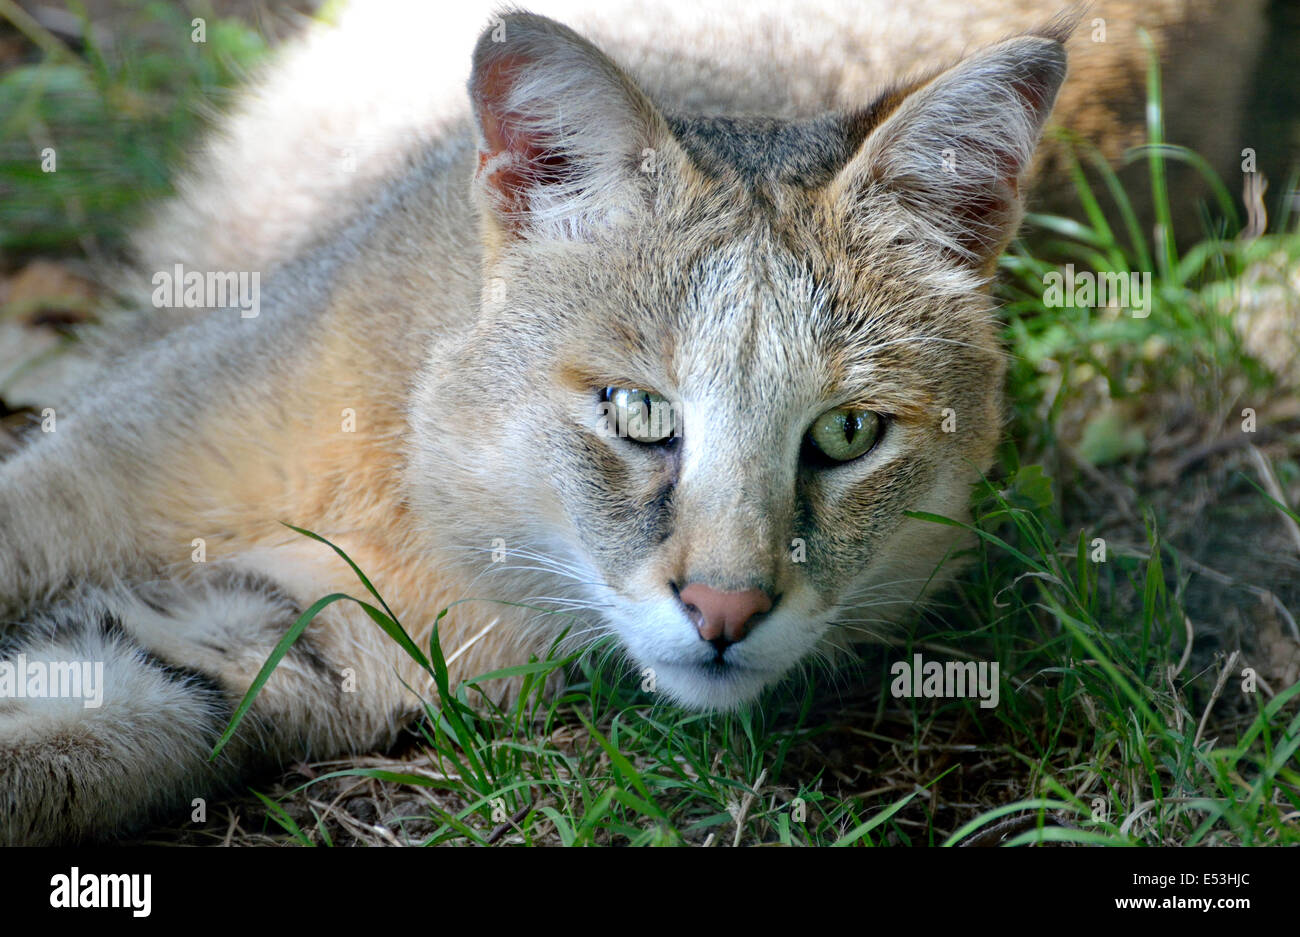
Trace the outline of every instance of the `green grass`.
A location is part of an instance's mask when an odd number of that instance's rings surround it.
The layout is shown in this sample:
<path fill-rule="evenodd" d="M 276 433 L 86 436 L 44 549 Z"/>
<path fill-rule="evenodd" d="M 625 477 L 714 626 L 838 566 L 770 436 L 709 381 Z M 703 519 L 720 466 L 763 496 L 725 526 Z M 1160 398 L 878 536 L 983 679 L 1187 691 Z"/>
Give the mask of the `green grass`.
<path fill-rule="evenodd" d="M 431 676 L 434 688 L 411 748 L 378 767 L 356 763 L 257 798 L 268 829 L 283 840 L 320 845 L 384 839 L 346 825 L 314 795 L 354 781 L 383 792 L 419 791 L 408 816 L 416 841 L 432 844 L 601 844 L 944 845 L 1008 827 L 1006 843 L 1060 841 L 1121 844 L 1300 843 L 1300 686 L 1244 691 L 1222 655 L 1184 655 L 1190 626 L 1198 649 L 1215 622 L 1193 621 L 1188 608 L 1194 566 L 1162 532 L 1179 519 L 1168 498 L 1134 485 L 1134 469 L 1159 440 L 1138 414 L 1153 401 L 1177 397 L 1197 414 L 1234 414 L 1240 402 L 1268 398 L 1275 379 L 1246 349 L 1234 322 L 1232 295 L 1253 263 L 1278 253 L 1300 263 L 1300 238 L 1279 212 L 1267 237 L 1242 242 L 1233 200 L 1219 182 L 1205 238 L 1180 248 L 1170 234 L 1166 160 L 1199 161 L 1162 139 L 1158 75 L 1152 68 L 1151 146 L 1133 158 L 1147 161 L 1161 230 L 1145 231 L 1116 174 L 1081 145 L 1075 148 L 1080 217 L 1030 216 L 1028 238 L 1004 256 L 998 294 L 1004 305 L 1012 423 L 998 468 L 977 493 L 971 566 L 955 591 L 921 615 L 905 644 L 872 654 L 848 677 L 811 673 L 777 688 L 745 712 L 721 716 L 687 714 L 639 691 L 612 647 L 535 661 L 452 687 L 437 635 L 420 648 L 358 568 L 358 596 L 326 595 L 293 626 L 252 687 L 236 723 L 284 652 L 318 612 L 334 602 L 355 602 Z M 204 124 L 197 104 L 216 100 L 263 51 L 261 38 L 239 23 L 210 20 L 207 46 L 188 43 L 188 17 L 165 4 L 140 4 L 138 17 L 170 39 L 136 43 L 125 28 L 113 53 L 58 49 L 0 79 L 0 196 L 6 207 L 0 245 L 12 257 L 41 253 L 91 257 L 116 250 L 141 205 L 167 192 L 167 172 Z M 886 691 L 890 661 L 910 656 L 914 648 L 1000 662 L 1002 703 L 990 712 L 971 700 L 894 700 Z M 1043 307 L 1044 275 L 1065 262 L 1096 272 L 1152 272 L 1156 298 L 1146 319 L 1107 309 Z M 1106 561 L 1093 561 L 1096 524 L 1111 487 L 1128 512 L 1106 528 Z M 1240 494 L 1266 515 L 1295 512 L 1246 480 Z M 522 692 L 505 708 L 478 689 L 502 677 L 517 680 Z M 59 173 L 40 174 L 38 150 L 57 140 Z M 1284 482 L 1300 477 L 1294 446 L 1274 467 Z M 546 695 L 547 677 L 562 669 L 569 679 L 559 695 Z"/>
<path fill-rule="evenodd" d="M 1058 419 L 1100 377 L 1115 401 L 1179 389 L 1210 413 L 1219 410 L 1227 386 L 1265 395 L 1274 379 L 1246 350 L 1222 297 L 1252 261 L 1279 249 L 1296 256 L 1295 234 L 1240 241 L 1232 201 L 1215 179 L 1221 213 L 1205 239 L 1179 253 L 1170 234 L 1164 161 L 1181 158 L 1205 170 L 1194 155 L 1163 143 L 1158 106 L 1152 108 L 1152 144 L 1133 158 L 1148 160 L 1160 227 L 1149 241 L 1112 169 L 1080 149 L 1092 172 L 1075 163 L 1083 220 L 1035 215 L 1037 256 L 1022 243 L 1004 259 L 1001 290 L 1006 310 L 1016 446 L 1005 447 L 998 480 L 977 493 L 974 564 L 952 607 L 922 623 L 917 642 L 1002 663 L 1002 702 L 991 715 L 969 700 L 886 702 L 882 689 L 877 713 L 901 705 L 913 731 L 879 735 L 895 755 L 924 762 L 898 789 L 853 796 L 797 752 L 818 751 L 829 729 L 816 699 L 833 690 L 816 677 L 776 691 L 744 713 L 713 717 L 685 714 L 634 692 L 635 678 L 584 659 L 539 661 L 450 688 L 436 635 L 427 650 L 415 649 L 373 588 L 367 610 L 436 680 L 437 698 L 427 701 L 421 744 L 437 778 L 358 768 L 340 774 L 439 788 L 456 806 L 435 808 L 436 829 L 420 839 L 427 843 L 537 842 L 655 844 L 691 842 L 804 845 L 953 844 L 1015 816 L 1029 817 L 1004 839 L 1010 845 L 1047 841 L 1123 845 L 1300 843 L 1299 685 L 1246 694 L 1239 671 L 1220 658 L 1191 671 L 1180 553 L 1161 538 L 1155 511 L 1138 500 L 1140 541 L 1109 545 L 1103 562 L 1088 530 L 1069 524 L 1066 509 L 1041 465 L 1020 465 L 1020 454 L 1059 449 Z M 1154 299 L 1145 319 L 1107 308 L 1044 309 L 1043 275 L 1063 260 L 1096 272 L 1153 272 Z M 957 812 L 932 810 L 926 799 L 963 765 L 932 757 L 931 739 L 955 724 L 1008 781 L 1015 799 Z M 1081 450 L 1091 465 L 1132 459 L 1145 449 L 1112 439 L 1123 427 L 1093 417 L 1084 423 Z M 476 691 L 480 682 L 510 674 L 526 677 L 520 700 L 505 711 Z M 542 695 L 547 670 L 568 666 L 570 686 L 555 700 Z M 321 834 L 275 816 L 297 840 L 318 843 Z M 575 729 L 579 744 L 552 741 L 560 727 Z M 914 515 L 929 523 L 956 524 L 946 518 Z M 872 712 L 858 713 L 869 737 Z M 1115 215 L 1126 221 L 1119 232 L 1106 219 Z"/>
<path fill-rule="evenodd" d="M 7 19 L 46 51 L 39 60 L 7 69 L 0 78 L 0 201 L 5 207 L 0 225 L 0 252 L 29 253 L 74 250 L 97 257 L 119 250 L 124 234 L 145 206 L 170 192 L 171 169 L 184 157 L 205 126 L 205 116 L 224 101 L 225 93 L 265 53 L 266 43 L 256 31 L 235 20 L 206 16 L 206 43 L 191 42 L 192 16 L 177 4 L 145 1 L 127 6 L 133 12 L 113 23 L 112 46 L 101 49 L 94 28 L 84 28 L 85 50 L 76 54 L 15 10 L 10 0 L 0 0 L 0 25 Z M 47 147 L 54 150 L 54 172 L 44 171 L 42 154 Z M 83 25 L 88 22 L 78 2 L 68 8 L 80 12 Z"/>
<path fill-rule="evenodd" d="M 989 486 L 976 529 L 979 567 L 949 628 L 927 634 L 928 644 L 981 648 L 1022 686 L 1003 686 L 1002 703 L 990 718 L 967 701 L 919 702 L 912 712 L 918 740 L 953 713 L 987 721 L 985 750 L 1008 774 L 1025 778 L 1032 795 L 982 811 L 955 829 L 903 826 L 898 820 L 921 792 L 845 798 L 828 791 L 823 772 L 802 773 L 789 763 L 792 750 L 816 745 L 825 728 L 811 718 L 817 686 L 772 691 L 764 703 L 732 716 L 694 716 L 654 702 L 589 660 L 547 658 L 450 687 L 436 629 L 427 649 L 417 648 L 363 575 L 367 611 L 433 678 L 437 696 L 426 701 L 419 762 L 434 774 L 357 767 L 322 775 L 289 795 L 344 776 L 432 788 L 453 797 L 455 809 L 435 808 L 436 829 L 421 842 L 488 844 L 503 838 L 522 843 L 674 844 L 715 838 L 720 843 L 807 845 L 951 844 L 1010 814 L 1039 815 L 1044 821 L 1008 842 L 1063 841 L 1116 844 L 1299 843 L 1300 777 L 1294 756 L 1300 743 L 1299 684 L 1268 700 L 1254 693 L 1257 711 L 1226 738 L 1207 740 L 1177 674 L 1183 614 L 1167 587 L 1157 537 L 1149 558 L 1118 556 L 1094 563 L 1084 536 L 1067 552 L 1055 533 L 1041 473 L 1026 467 L 1003 490 Z M 522 691 L 505 710 L 476 689 L 500 677 L 523 677 Z M 268 815 L 303 844 L 323 842 L 328 829 L 304 830 L 278 805 Z M 547 673 L 566 665 L 575 672 L 566 690 L 550 700 L 543 693 Z M 248 693 L 245 709 L 290 643 L 285 640 Z M 317 603 L 290 632 L 295 637 L 320 609 Z M 577 729 L 564 744 L 554 740 L 560 728 Z M 934 782 L 953 769 L 935 766 Z M 1124 599 L 1140 596 L 1135 614 Z"/>

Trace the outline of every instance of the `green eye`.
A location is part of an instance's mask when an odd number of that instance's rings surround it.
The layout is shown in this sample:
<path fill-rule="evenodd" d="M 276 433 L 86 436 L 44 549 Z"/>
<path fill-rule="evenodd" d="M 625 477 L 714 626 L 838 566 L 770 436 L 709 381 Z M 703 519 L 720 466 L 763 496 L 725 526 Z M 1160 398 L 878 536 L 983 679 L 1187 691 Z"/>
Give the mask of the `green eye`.
<path fill-rule="evenodd" d="M 882 425 L 881 418 L 874 412 L 855 408 L 841 407 L 826 412 L 815 420 L 806 437 L 818 452 L 833 460 L 843 462 L 858 458 L 870 450 L 879 438 Z"/>
<path fill-rule="evenodd" d="M 671 402 L 660 394 L 643 389 L 607 387 L 601 394 L 609 433 L 648 445 L 667 443 L 676 433 L 675 413 Z"/>

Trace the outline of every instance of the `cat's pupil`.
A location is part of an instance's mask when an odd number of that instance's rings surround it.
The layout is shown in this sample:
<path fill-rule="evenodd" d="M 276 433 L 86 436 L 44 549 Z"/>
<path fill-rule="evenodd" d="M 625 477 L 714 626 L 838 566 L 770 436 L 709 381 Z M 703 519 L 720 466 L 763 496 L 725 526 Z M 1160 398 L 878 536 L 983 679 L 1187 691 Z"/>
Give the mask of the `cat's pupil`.
<path fill-rule="evenodd" d="M 626 435 L 630 440 L 644 445 L 667 446 L 675 440 L 674 419 L 668 400 L 656 392 L 642 388 L 605 387 L 602 393 L 602 400 L 614 404 L 615 412 L 612 416 L 620 435 Z"/>

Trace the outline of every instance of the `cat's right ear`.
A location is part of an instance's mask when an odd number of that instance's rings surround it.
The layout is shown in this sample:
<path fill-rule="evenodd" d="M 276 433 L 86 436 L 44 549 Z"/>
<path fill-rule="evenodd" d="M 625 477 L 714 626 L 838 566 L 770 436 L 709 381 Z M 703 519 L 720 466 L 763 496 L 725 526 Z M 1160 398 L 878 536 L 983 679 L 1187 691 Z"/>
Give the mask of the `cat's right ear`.
<path fill-rule="evenodd" d="M 478 161 L 474 187 L 487 220 L 503 239 L 536 237 L 582 239 L 602 225 L 615 224 L 633 214 L 653 197 L 653 174 L 670 169 L 682 155 L 663 118 L 651 102 L 607 56 L 568 27 L 541 16 L 520 13 L 503 16 L 486 29 L 475 48 L 469 90 L 478 132 Z"/>

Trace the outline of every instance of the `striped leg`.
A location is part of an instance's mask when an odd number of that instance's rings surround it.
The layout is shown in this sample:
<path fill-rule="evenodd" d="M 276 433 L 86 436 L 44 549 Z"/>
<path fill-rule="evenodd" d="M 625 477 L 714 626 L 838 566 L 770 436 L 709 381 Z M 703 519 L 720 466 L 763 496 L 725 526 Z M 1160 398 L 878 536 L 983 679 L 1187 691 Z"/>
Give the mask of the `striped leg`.
<path fill-rule="evenodd" d="M 400 722 L 400 715 L 364 694 L 344 694 L 330 647 L 350 647 L 344 620 L 314 624 L 272 675 L 236 736 L 214 764 L 208 754 L 261 664 L 297 615 L 299 608 L 267 579 L 245 574 L 219 577 L 206 584 L 87 590 L 23 618 L 0 646 L 0 843 L 46 843 L 104 839 L 153 819 L 178 827 L 189 820 L 193 798 L 206 797 L 254 769 L 305 757 L 383 744 Z M 363 669 L 363 685 L 392 686 L 391 665 Z M 4 684 L 4 666 L 23 664 L 24 696 Z M 51 691 L 78 689 L 73 674 L 80 674 L 78 695 L 50 696 Z"/>

